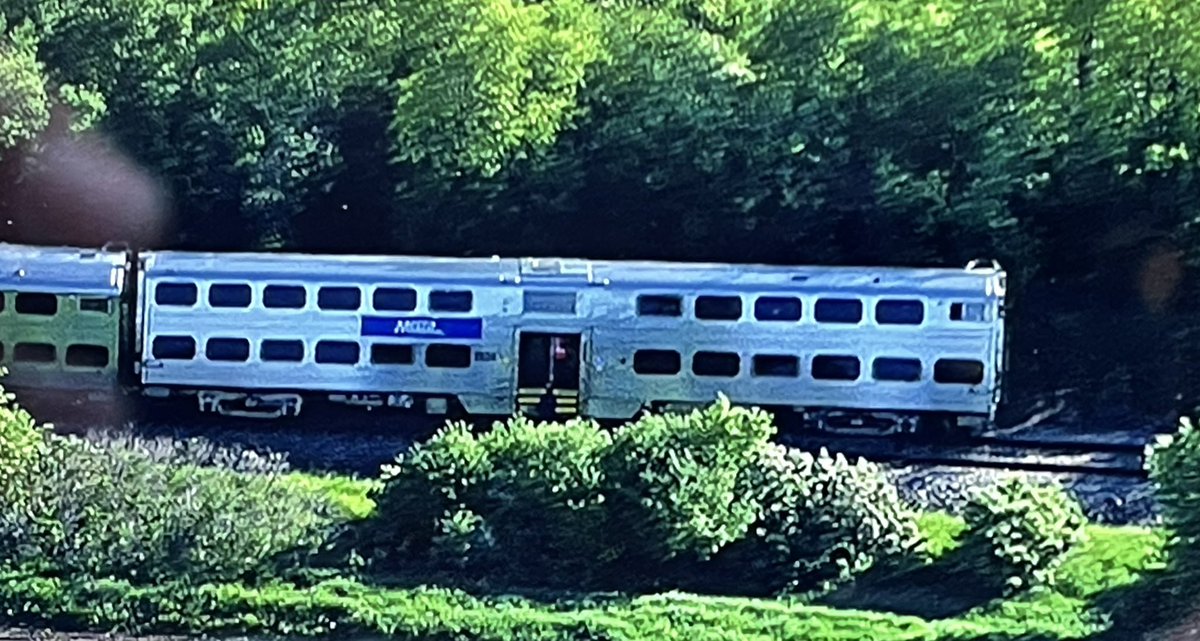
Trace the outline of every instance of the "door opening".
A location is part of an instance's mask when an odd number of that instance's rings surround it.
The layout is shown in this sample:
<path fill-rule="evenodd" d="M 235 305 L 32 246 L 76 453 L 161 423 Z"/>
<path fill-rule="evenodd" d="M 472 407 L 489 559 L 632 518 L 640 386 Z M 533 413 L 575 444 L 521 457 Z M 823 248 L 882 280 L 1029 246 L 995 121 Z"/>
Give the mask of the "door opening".
<path fill-rule="evenodd" d="M 517 408 L 519 412 L 543 418 L 551 418 L 577 415 L 580 385 L 581 345 L 581 334 L 574 333 L 520 332 L 519 337 L 519 346 L 517 376 L 518 380 Z"/>

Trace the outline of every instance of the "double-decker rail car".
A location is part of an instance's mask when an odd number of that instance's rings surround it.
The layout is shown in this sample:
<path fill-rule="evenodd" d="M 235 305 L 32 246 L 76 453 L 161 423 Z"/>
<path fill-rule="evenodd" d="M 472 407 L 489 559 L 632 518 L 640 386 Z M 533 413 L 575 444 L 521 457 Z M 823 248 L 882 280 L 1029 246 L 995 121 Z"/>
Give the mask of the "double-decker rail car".
<path fill-rule="evenodd" d="M 137 273 L 124 290 L 118 273 L 108 297 L 125 301 L 127 334 L 109 331 L 105 345 L 128 352 L 128 390 L 145 396 L 194 398 L 199 410 L 231 415 L 278 417 L 297 414 L 313 400 L 442 414 L 505 415 L 520 412 L 543 416 L 627 419 L 644 409 L 706 403 L 722 392 L 735 402 L 798 411 L 819 428 L 904 430 L 926 423 L 976 425 L 992 420 L 999 401 L 1004 364 L 1004 272 L 994 264 L 956 269 L 805 267 L 561 259 L 386 257 L 261 253 L 142 252 L 116 255 Z M 87 252 L 0 247 L 6 269 L 40 252 L 86 261 Z M 11 290 L 12 274 L 4 274 L 0 289 Z M 13 380 L 27 382 L 23 370 L 13 369 Z"/>

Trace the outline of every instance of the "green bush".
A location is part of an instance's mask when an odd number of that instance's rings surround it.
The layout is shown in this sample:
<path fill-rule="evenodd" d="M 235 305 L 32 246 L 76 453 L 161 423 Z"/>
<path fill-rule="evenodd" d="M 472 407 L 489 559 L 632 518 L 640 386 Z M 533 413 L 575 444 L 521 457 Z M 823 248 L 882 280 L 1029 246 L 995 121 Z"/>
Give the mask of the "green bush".
<path fill-rule="evenodd" d="M 0 386 L 0 501 L 14 509 L 20 509 L 27 500 L 30 482 L 31 468 L 44 453 L 47 443 L 48 431 L 37 425 L 32 416 L 15 404 L 11 396 Z"/>
<path fill-rule="evenodd" d="M 414 556 L 444 567 L 470 571 L 474 574 L 499 574 L 522 580 L 543 576 L 552 583 L 556 577 L 573 584 L 584 580 L 604 542 L 601 459 L 610 442 L 609 434 L 591 422 L 535 423 L 525 418 L 512 418 L 477 436 L 464 424 L 451 424 L 426 442 L 413 447 L 384 472 L 385 484 L 376 495 L 375 517 L 368 526 L 366 540 L 377 548 L 376 561 L 389 566 L 389 555 L 411 565 Z"/>
<path fill-rule="evenodd" d="M 771 415 L 761 410 L 733 407 L 723 394 L 717 402 L 685 414 L 649 414 L 618 430 L 604 466 L 614 514 L 623 521 L 615 526 L 626 533 L 627 548 L 623 552 L 629 563 L 638 567 L 674 559 L 684 563 L 707 559 L 728 544 L 743 537 L 757 516 L 758 500 L 744 485 L 746 471 L 753 468 L 775 433 Z"/>
<path fill-rule="evenodd" d="M 1004 580 L 1006 594 L 1038 585 L 1054 584 L 1055 573 L 1069 550 L 1084 540 L 1086 520 L 1083 510 L 1078 502 L 1057 485 L 1040 485 L 1014 477 L 978 492 L 965 507 L 964 514 L 968 527 L 967 545 L 984 549 L 988 564 L 997 566 L 996 576 Z"/>
<path fill-rule="evenodd" d="M 26 505 L 0 505 L 0 557 L 9 568 L 70 576 L 126 578 L 139 583 L 182 578 L 198 580 L 251 579 L 276 572 L 278 555 L 288 554 L 291 565 L 316 552 L 331 533 L 338 509 L 322 493 L 300 490 L 273 474 L 241 474 L 219 469 L 159 464 L 142 453 L 118 447 L 102 448 L 74 438 L 51 437 L 43 454 L 29 468 Z"/>
<path fill-rule="evenodd" d="M 909 507 L 879 466 L 860 458 L 853 464 L 840 454 L 835 457 L 823 450 L 817 455 L 774 445 L 763 452 L 756 466 L 745 476 L 743 492 L 758 499 L 757 517 L 746 537 L 717 556 L 704 581 L 704 589 L 757 594 L 824 591 L 884 561 L 894 560 L 918 550 L 921 544 L 917 512 Z"/>

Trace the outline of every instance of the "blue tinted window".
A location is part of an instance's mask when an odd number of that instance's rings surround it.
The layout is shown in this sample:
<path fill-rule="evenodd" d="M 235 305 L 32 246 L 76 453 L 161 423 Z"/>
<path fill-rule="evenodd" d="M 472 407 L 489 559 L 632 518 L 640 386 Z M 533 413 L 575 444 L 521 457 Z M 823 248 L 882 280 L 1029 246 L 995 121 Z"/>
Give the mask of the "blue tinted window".
<path fill-rule="evenodd" d="M 248 361 L 250 352 L 250 344 L 247 339 L 239 338 L 211 338 L 206 343 L 205 355 L 208 360 L 217 361 L 239 362 Z"/>
<path fill-rule="evenodd" d="M 198 294 L 196 285 L 191 283 L 159 283 L 155 289 L 155 303 L 159 305 L 182 306 L 193 306 L 197 302 Z"/>
<path fill-rule="evenodd" d="M 863 306 L 862 301 L 855 299 L 841 299 L 827 298 L 816 301 L 814 316 L 818 322 L 827 323 L 858 323 L 862 320 Z"/>
<path fill-rule="evenodd" d="M 264 288 L 263 297 L 263 306 L 269 308 L 304 308 L 306 301 L 306 292 L 303 286 L 270 285 Z"/>
<path fill-rule="evenodd" d="M 360 346 L 357 342 L 341 341 L 320 341 L 316 347 L 315 359 L 317 363 L 328 364 L 356 364 L 359 359 Z"/>
<path fill-rule="evenodd" d="M 934 379 L 936 383 L 952 384 L 976 385 L 982 383 L 984 376 L 984 366 L 982 362 L 974 360 L 950 359 L 940 359 L 935 363 L 934 374 Z"/>
<path fill-rule="evenodd" d="M 802 315 L 801 299 L 793 297 L 777 297 L 765 296 L 757 299 L 755 303 L 755 319 L 761 321 L 773 321 L 782 322 L 799 320 Z"/>
<path fill-rule="evenodd" d="M 921 378 L 922 365 L 918 359 L 890 357 L 881 357 L 874 359 L 872 367 L 872 377 L 878 380 L 914 382 Z"/>
<path fill-rule="evenodd" d="M 812 365 L 812 374 L 815 379 L 852 381 L 859 378 L 861 371 L 861 363 L 857 357 L 846 355 L 820 355 L 814 357 Z"/>
<path fill-rule="evenodd" d="M 876 304 L 875 313 L 876 321 L 881 324 L 899 324 L 918 325 L 922 323 L 924 318 L 924 304 L 919 300 L 881 300 Z"/>
<path fill-rule="evenodd" d="M 459 312 L 467 312 L 471 311 L 473 302 L 473 294 L 469 291 L 432 291 L 429 296 L 429 308 L 434 311 Z"/>
<path fill-rule="evenodd" d="M 318 308 L 325 310 L 358 310 L 361 304 L 361 291 L 355 287 L 322 287 L 318 292 Z"/>
<path fill-rule="evenodd" d="M 416 309 L 417 299 L 417 292 L 410 288 L 378 288 L 373 295 L 373 306 L 376 311 L 412 311 Z"/>
<path fill-rule="evenodd" d="M 251 289 L 249 285 L 243 284 L 215 284 L 210 286 L 209 293 L 209 303 L 211 307 L 228 308 L 240 308 L 249 307 L 251 300 Z"/>
<path fill-rule="evenodd" d="M 196 354 L 196 342 L 191 336 L 155 336 L 152 345 L 152 356 L 157 359 L 184 360 L 192 360 Z"/>
<path fill-rule="evenodd" d="M 296 340 L 267 339 L 262 342 L 260 350 L 261 361 L 270 362 L 298 362 L 303 360 L 304 354 L 304 345 L 302 341 Z"/>

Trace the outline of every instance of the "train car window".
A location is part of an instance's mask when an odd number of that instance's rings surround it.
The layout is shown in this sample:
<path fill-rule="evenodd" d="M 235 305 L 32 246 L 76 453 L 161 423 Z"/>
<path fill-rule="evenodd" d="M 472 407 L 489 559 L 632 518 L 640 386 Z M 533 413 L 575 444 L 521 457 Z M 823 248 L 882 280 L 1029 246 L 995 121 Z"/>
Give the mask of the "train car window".
<path fill-rule="evenodd" d="M 798 377 L 800 373 L 799 358 L 793 355 L 759 354 L 752 357 L 752 375 L 758 377 Z"/>
<path fill-rule="evenodd" d="M 58 310 L 58 297 L 52 294 L 36 293 L 17 293 L 15 303 L 15 311 L 20 314 L 51 316 L 56 314 Z"/>
<path fill-rule="evenodd" d="M 0 361 L 1 363 L 4 359 L 4 346 L 1 342 L 0 345 Z"/>
<path fill-rule="evenodd" d="M 957 302 L 951 304 L 950 311 L 950 320 L 955 321 L 979 322 L 984 320 L 984 305 L 981 303 L 969 303 Z"/>
<path fill-rule="evenodd" d="M 107 314 L 111 311 L 108 299 L 98 298 L 80 298 L 78 301 L 79 310 L 83 312 L 93 312 Z"/>
<path fill-rule="evenodd" d="M 983 382 L 984 376 L 984 365 L 980 361 L 965 359 L 939 359 L 934 365 L 934 381 L 940 384 L 952 384 L 977 385 Z"/>
<path fill-rule="evenodd" d="M 318 292 L 318 307 L 323 310 L 358 310 L 361 305 L 361 291 L 356 287 L 322 287 Z"/>
<path fill-rule="evenodd" d="M 431 291 L 429 295 L 429 306 L 432 311 L 457 312 L 467 312 L 471 311 L 473 303 L 473 294 L 469 291 Z"/>
<path fill-rule="evenodd" d="M 371 346 L 371 361 L 374 364 L 385 365 L 409 365 L 415 362 L 414 348 L 410 345 L 375 344 Z"/>
<path fill-rule="evenodd" d="M 5 312 L 6 302 L 6 295 L 4 292 L 0 292 L 0 313 Z"/>
<path fill-rule="evenodd" d="M 425 362 L 428 367 L 451 368 L 469 368 L 471 363 L 471 347 L 464 345 L 438 344 L 432 344 L 425 348 Z"/>
<path fill-rule="evenodd" d="M 304 344 L 301 340 L 279 339 L 267 339 L 262 341 L 260 348 L 260 359 L 265 362 L 299 362 L 303 360 L 304 354 Z"/>
<path fill-rule="evenodd" d="M 208 360 L 224 362 L 243 362 L 249 360 L 250 350 L 250 344 L 247 339 L 239 338 L 210 338 L 206 343 L 205 355 Z"/>
<path fill-rule="evenodd" d="M 635 351 L 633 367 L 636 373 L 646 375 L 674 375 L 679 373 L 681 368 L 681 357 L 679 353 L 672 350 L 643 349 Z"/>
<path fill-rule="evenodd" d="M 742 314 L 742 302 L 739 297 L 723 296 L 698 296 L 695 303 L 695 315 L 697 319 L 706 320 L 739 320 Z"/>
<path fill-rule="evenodd" d="M 762 296 L 755 301 L 755 308 L 754 312 L 756 320 L 771 322 L 780 322 L 799 321 L 802 316 L 802 307 L 800 298 L 786 297 Z"/>
<path fill-rule="evenodd" d="M 872 375 L 874 379 L 884 381 L 914 382 L 920 380 L 922 369 L 921 361 L 917 359 L 893 357 L 880 357 L 875 359 L 872 364 Z"/>
<path fill-rule="evenodd" d="M 527 313 L 568 314 L 572 315 L 576 314 L 576 294 L 572 292 L 555 292 L 525 291 L 523 295 L 523 310 Z"/>
<path fill-rule="evenodd" d="M 677 317 L 682 316 L 682 300 L 680 296 L 657 295 L 640 295 L 637 299 L 637 315 L 642 316 L 664 316 Z"/>
<path fill-rule="evenodd" d="M 877 302 L 875 309 L 875 318 L 877 323 L 885 324 L 920 325 L 924 319 L 924 305 L 922 301 L 916 300 L 885 299 Z"/>
<path fill-rule="evenodd" d="M 701 376 L 724 377 L 736 377 L 740 370 L 740 357 L 737 353 L 717 352 L 697 352 L 693 357 L 692 370 L 695 375 Z"/>
<path fill-rule="evenodd" d="M 814 316 L 817 321 L 823 323 L 847 323 L 851 324 L 860 322 L 863 314 L 863 302 L 856 299 L 843 299 L 827 298 L 818 300 L 815 305 Z"/>
<path fill-rule="evenodd" d="M 242 308 L 249 307 L 251 300 L 251 287 L 246 284 L 212 284 L 209 289 L 208 299 L 210 307 L 219 308 Z"/>
<path fill-rule="evenodd" d="M 813 379 L 828 380 L 852 381 L 858 379 L 861 373 L 861 363 L 857 357 L 848 355 L 818 355 L 813 358 L 812 367 Z"/>
<path fill-rule="evenodd" d="M 50 363 L 55 362 L 57 356 L 54 344 L 40 343 L 17 343 L 13 349 L 13 362 Z"/>
<path fill-rule="evenodd" d="M 270 308 L 299 309 L 306 305 L 306 289 L 302 286 L 280 285 L 267 285 L 263 291 L 263 307 Z"/>
<path fill-rule="evenodd" d="M 373 308 L 378 311 L 414 311 L 417 306 L 417 294 L 415 290 L 410 288 L 377 288 L 373 294 Z"/>
<path fill-rule="evenodd" d="M 357 342 L 328 340 L 318 342 L 316 346 L 315 355 L 316 362 L 322 364 L 357 364 L 360 356 L 360 346 Z"/>
<path fill-rule="evenodd" d="M 157 359 L 172 360 L 192 360 L 196 354 L 196 342 L 191 336 L 156 336 L 153 341 L 152 348 L 152 356 Z"/>
<path fill-rule="evenodd" d="M 109 365 L 109 351 L 105 346 L 77 344 L 68 346 L 65 357 L 65 364 L 73 367 L 104 368 Z"/>
<path fill-rule="evenodd" d="M 169 306 L 194 306 L 198 299 L 197 285 L 190 283 L 165 283 L 158 283 L 155 289 L 155 304 Z"/>

